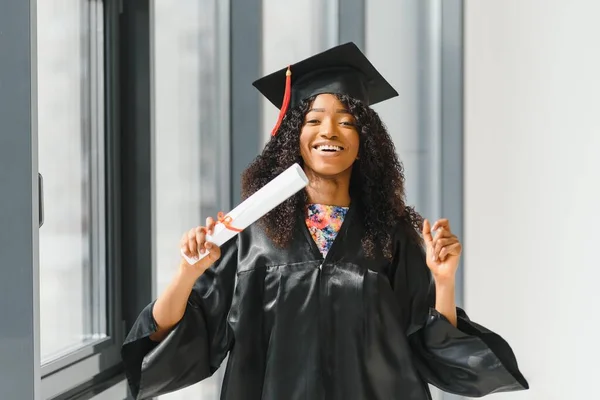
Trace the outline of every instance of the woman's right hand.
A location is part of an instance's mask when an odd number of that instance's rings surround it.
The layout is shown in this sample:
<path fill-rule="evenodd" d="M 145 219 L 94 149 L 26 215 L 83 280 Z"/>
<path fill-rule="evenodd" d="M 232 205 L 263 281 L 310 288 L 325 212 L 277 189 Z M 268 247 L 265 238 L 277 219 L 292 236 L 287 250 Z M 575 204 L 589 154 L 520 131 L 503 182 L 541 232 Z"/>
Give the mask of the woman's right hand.
<path fill-rule="evenodd" d="M 190 264 L 182 257 L 181 265 L 187 270 L 193 273 L 198 277 L 215 262 L 220 258 L 221 254 L 220 248 L 212 242 L 206 242 L 206 234 L 212 234 L 214 229 L 215 223 L 214 218 L 210 217 L 206 219 L 206 226 L 199 226 L 190 230 L 183 235 L 180 245 L 183 252 L 187 257 L 193 258 L 203 254 L 208 251 L 208 255 L 203 258 L 194 264 Z"/>

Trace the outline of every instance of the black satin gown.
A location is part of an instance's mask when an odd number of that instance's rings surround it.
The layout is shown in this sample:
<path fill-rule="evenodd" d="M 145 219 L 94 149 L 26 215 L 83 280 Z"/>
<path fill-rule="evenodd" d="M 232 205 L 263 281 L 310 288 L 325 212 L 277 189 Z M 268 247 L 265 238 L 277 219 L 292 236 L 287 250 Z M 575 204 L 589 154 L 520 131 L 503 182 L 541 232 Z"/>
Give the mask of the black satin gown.
<path fill-rule="evenodd" d="M 153 302 L 141 311 L 122 348 L 122 355 L 131 392 L 136 399 L 144 399 L 174 391 L 210 377 L 229 355 L 220 398 L 224 400 L 424 400 L 431 398 L 428 383 L 448 392 L 471 397 L 480 397 L 491 393 L 528 389 L 528 383 L 519 370 L 513 351 L 502 337 L 470 320 L 463 310 L 458 309 L 458 328 L 453 327 L 445 317 L 434 310 L 435 288 L 420 245 L 410 241 L 405 226 L 399 225 L 394 235 L 394 257 L 392 263 L 381 257 L 367 259 L 363 252 L 360 239 L 364 230 L 359 209 L 351 207 L 330 250 L 324 260 L 300 215 L 291 244 L 284 250 L 278 249 L 255 223 L 222 247 L 222 258 L 197 281 L 188 302 L 184 317 L 171 333 L 158 345 L 147 338 L 156 328 L 152 315 Z"/>

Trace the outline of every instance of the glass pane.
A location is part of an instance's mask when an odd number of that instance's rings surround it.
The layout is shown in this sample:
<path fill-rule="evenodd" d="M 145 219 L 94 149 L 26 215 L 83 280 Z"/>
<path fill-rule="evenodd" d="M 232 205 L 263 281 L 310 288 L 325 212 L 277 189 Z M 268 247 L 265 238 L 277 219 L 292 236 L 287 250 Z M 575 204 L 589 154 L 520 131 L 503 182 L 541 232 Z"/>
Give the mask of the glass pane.
<path fill-rule="evenodd" d="M 218 200 L 220 180 L 229 178 L 220 175 L 217 167 L 219 150 L 219 115 L 217 57 L 217 25 L 216 0 L 182 0 L 175 2 L 167 0 L 156 0 L 154 4 L 155 50 L 154 57 L 155 75 L 156 201 L 156 226 L 157 292 L 161 293 L 174 276 L 180 259 L 178 243 L 183 233 L 193 227 L 204 223 L 206 216 L 215 216 L 221 205 Z M 218 400 L 220 391 L 222 367 L 213 377 L 200 383 L 160 398 L 172 400 Z"/>
<path fill-rule="evenodd" d="M 104 204 L 103 149 L 102 24 L 101 1 L 61 0 L 41 0 L 37 3 L 39 172 L 43 175 L 45 221 L 40 230 L 40 307 L 42 364 L 106 335 L 104 260 Z"/>

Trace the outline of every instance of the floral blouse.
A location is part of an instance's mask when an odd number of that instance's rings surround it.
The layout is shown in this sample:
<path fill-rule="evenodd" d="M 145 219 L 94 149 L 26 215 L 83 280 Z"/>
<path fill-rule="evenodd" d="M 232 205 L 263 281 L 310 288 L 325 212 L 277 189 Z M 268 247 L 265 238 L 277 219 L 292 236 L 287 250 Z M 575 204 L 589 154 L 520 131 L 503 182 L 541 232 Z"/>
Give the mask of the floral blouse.
<path fill-rule="evenodd" d="M 310 233 L 322 254 L 325 258 L 341 226 L 349 208 L 345 207 L 331 205 L 317 204 L 309 204 L 307 208 L 306 223 Z"/>

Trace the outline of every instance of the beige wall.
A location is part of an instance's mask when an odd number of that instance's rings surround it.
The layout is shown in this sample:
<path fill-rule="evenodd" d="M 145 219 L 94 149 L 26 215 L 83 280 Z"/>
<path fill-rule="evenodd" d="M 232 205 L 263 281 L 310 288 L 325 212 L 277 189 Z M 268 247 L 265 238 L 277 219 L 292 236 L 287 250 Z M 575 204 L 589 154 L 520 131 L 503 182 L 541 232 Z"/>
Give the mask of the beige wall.
<path fill-rule="evenodd" d="M 502 333 L 510 342 L 532 387 L 527 393 L 494 395 L 494 399 L 561 400 L 598 398 L 597 380 L 600 375 L 599 320 L 597 310 L 600 299 L 600 263 L 597 256 L 600 246 L 600 50 L 600 2 L 591 0 L 552 1 L 544 0 L 488 0 L 465 2 L 465 300 L 472 317 Z"/>

